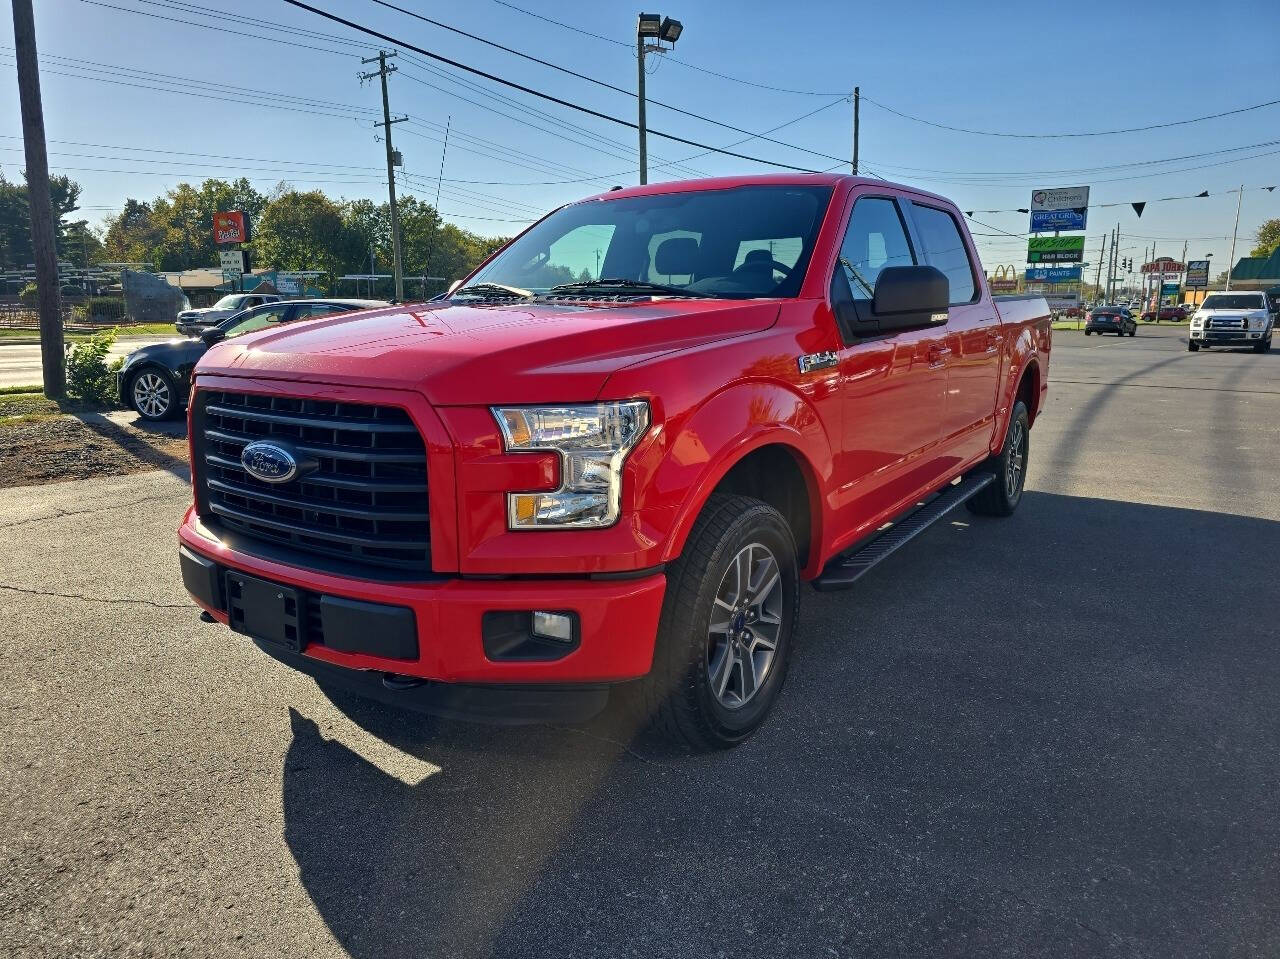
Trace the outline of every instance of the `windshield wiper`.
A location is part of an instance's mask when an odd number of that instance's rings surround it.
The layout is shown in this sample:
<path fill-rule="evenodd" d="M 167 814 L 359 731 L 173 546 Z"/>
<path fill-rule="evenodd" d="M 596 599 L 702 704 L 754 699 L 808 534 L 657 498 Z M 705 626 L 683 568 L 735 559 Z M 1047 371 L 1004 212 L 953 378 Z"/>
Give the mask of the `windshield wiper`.
<path fill-rule="evenodd" d="M 502 284 L 487 282 L 483 282 L 463 287 L 453 292 L 449 298 L 465 295 L 472 295 L 483 298 L 513 298 L 527 299 L 533 296 L 532 291 Z"/>
<path fill-rule="evenodd" d="M 557 285 L 548 290 L 548 294 L 609 290 L 622 290 L 630 292 L 645 292 L 687 297 L 708 298 L 714 297 L 715 294 L 645 281 L 640 281 L 624 278 L 605 278 Z"/>

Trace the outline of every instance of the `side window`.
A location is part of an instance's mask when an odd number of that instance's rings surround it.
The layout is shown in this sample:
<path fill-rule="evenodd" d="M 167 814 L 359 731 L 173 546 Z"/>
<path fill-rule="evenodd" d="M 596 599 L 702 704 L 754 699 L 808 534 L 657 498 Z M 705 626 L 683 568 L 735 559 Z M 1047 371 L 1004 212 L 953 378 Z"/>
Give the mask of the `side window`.
<path fill-rule="evenodd" d="M 839 264 L 855 301 L 871 301 L 879 272 L 887 267 L 914 265 L 916 261 L 896 204 L 893 200 L 879 197 L 865 197 L 856 201 L 840 251 Z"/>
<path fill-rule="evenodd" d="M 958 305 L 974 301 L 976 289 L 972 265 L 960 231 L 952 215 L 947 211 L 913 203 L 914 218 L 923 248 L 924 262 L 938 269 L 946 275 L 950 283 L 950 305 Z"/>
<path fill-rule="evenodd" d="M 294 319 L 319 316 L 326 316 L 350 312 L 355 308 L 350 305 L 317 303 L 313 304 L 299 305 Z"/>
<path fill-rule="evenodd" d="M 262 329 L 275 323 L 279 323 L 289 311 L 289 305 L 282 305 L 273 308 L 260 310 L 244 318 L 227 330 L 226 339 L 239 336 Z"/>

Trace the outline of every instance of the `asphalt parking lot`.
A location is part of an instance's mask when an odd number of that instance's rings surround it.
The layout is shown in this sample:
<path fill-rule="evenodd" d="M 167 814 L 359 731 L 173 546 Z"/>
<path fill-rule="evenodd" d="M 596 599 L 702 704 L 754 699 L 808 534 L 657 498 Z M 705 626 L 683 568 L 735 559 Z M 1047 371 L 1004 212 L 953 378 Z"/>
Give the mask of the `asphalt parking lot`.
<path fill-rule="evenodd" d="M 1049 402 L 1033 431 L 1028 494 L 1012 520 L 969 517 L 930 531 L 847 593 L 807 593 L 794 664 L 776 714 L 757 737 L 732 753 L 687 758 L 600 722 L 585 728 L 483 728 L 407 716 L 321 691 L 224 629 L 200 624 L 178 581 L 174 530 L 189 496 L 183 475 L 160 472 L 0 492 L 0 856 L 0 940 L 11 955 L 622 956 L 1082 955 L 1273 956 L 1280 952 L 1280 650 L 1276 600 L 1280 558 L 1280 351 L 1186 353 L 1183 329 L 1140 327 L 1136 339 L 1056 333 Z"/>

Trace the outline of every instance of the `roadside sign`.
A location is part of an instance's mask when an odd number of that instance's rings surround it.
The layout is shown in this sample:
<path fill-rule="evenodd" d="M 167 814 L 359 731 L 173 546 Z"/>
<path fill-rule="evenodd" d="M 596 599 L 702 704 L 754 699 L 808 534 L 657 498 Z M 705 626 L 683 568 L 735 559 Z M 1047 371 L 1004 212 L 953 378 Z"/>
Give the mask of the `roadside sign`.
<path fill-rule="evenodd" d="M 307 275 L 302 273 L 280 272 L 276 274 L 275 285 L 278 292 L 283 295 L 300 295 L 304 292 Z"/>
<path fill-rule="evenodd" d="M 1162 284 L 1161 291 L 1161 296 L 1177 296 L 1180 292 L 1181 287 L 1179 283 L 1175 282 Z"/>
<path fill-rule="evenodd" d="M 1027 259 L 1028 263 L 1073 263 L 1083 261 L 1085 236 L 1052 236 L 1050 237 L 1029 237 Z"/>
<path fill-rule="evenodd" d="M 1056 210 L 1052 211 L 1038 210 L 1033 210 L 1030 215 L 1030 228 L 1028 232 L 1085 231 L 1087 222 L 1087 210 L 1082 208 L 1073 210 Z"/>
<path fill-rule="evenodd" d="M 1016 291 L 1018 287 L 1018 270 L 1013 264 L 996 266 L 989 279 L 989 288 L 995 292 L 1007 292 Z"/>
<path fill-rule="evenodd" d="M 1080 298 L 1078 293 L 1071 292 L 1069 293 L 1054 293 L 1046 297 L 1047 302 L 1051 310 L 1065 310 L 1078 306 Z"/>
<path fill-rule="evenodd" d="M 1168 274 L 1173 274 L 1182 273 L 1186 265 L 1169 257 L 1161 257 L 1142 265 L 1141 270 L 1143 274 L 1163 273 Z"/>
<path fill-rule="evenodd" d="M 1075 210 L 1085 208 L 1089 205 L 1089 186 L 1084 186 L 1066 188 L 1040 189 L 1032 191 L 1031 204 L 1031 211 L 1037 211 Z"/>
<path fill-rule="evenodd" d="M 1025 272 L 1026 282 L 1047 283 L 1078 282 L 1082 279 L 1082 270 L 1078 267 L 1028 267 Z"/>
<path fill-rule="evenodd" d="M 1189 288 L 1204 288 L 1208 286 L 1209 268 L 1210 260 L 1190 260 L 1186 265 L 1186 280 L 1185 285 Z"/>
<path fill-rule="evenodd" d="M 216 244 L 244 243 L 249 241 L 249 219 L 243 211 L 226 211 L 214 213 L 213 218 L 214 239 Z"/>
<path fill-rule="evenodd" d="M 245 272 L 245 255 L 243 250 L 224 250 L 219 252 L 220 265 L 224 275 L 229 273 L 238 276 Z"/>

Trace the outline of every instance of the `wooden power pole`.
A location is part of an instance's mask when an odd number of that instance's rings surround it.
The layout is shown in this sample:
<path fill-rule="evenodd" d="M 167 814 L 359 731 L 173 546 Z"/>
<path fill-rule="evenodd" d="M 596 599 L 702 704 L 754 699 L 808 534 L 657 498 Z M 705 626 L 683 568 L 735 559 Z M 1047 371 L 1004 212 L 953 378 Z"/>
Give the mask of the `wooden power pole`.
<path fill-rule="evenodd" d="M 51 201 L 32 0 L 12 0 L 18 82 L 26 164 L 25 170 L 31 226 L 31 235 L 37 284 L 44 393 L 52 400 L 65 396 L 65 369 L 64 342 L 56 245 L 56 230 Z"/>

